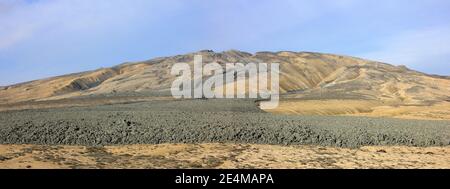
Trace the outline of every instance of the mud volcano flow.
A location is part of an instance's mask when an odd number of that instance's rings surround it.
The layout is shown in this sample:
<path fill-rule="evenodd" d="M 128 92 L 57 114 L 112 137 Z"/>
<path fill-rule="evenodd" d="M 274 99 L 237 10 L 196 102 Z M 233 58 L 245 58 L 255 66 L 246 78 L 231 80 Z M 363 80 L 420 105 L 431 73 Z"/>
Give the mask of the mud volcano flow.
<path fill-rule="evenodd" d="M 100 146 L 105 145 L 175 143 L 189 143 L 212 142 L 270 144 L 307 144 L 346 147 L 355 147 L 371 145 L 441 146 L 450 144 L 450 121 L 425 121 L 379 118 L 324 116 L 298 116 L 276 115 L 263 112 L 256 107 L 254 102 L 249 100 L 209 100 L 156 101 L 126 104 L 104 105 L 97 106 L 34 110 L 12 111 L 0 113 L 0 144 L 32 144 Z"/>

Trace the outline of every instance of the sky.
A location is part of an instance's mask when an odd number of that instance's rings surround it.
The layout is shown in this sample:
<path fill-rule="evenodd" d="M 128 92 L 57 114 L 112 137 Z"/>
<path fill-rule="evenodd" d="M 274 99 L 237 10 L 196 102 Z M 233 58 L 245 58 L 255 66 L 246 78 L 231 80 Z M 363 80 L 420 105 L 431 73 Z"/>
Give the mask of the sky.
<path fill-rule="evenodd" d="M 157 57 L 183 54 L 208 49 L 218 52 L 233 49 L 254 53 L 260 51 L 308 51 L 348 55 L 400 65 L 431 74 L 450 75 L 450 1 L 446 0 L 257 0 L 108 0 L 0 0 L 0 86 L 65 74 L 113 66 L 124 62 L 146 60 Z"/>

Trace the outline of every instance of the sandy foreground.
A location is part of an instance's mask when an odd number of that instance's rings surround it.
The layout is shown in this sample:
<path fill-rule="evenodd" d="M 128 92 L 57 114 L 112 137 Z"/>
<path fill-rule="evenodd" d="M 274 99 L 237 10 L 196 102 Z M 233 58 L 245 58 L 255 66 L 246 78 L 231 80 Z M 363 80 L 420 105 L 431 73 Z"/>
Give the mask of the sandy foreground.
<path fill-rule="evenodd" d="M 295 146 L 240 144 L 204 143 L 206 144 L 169 144 L 147 145 L 129 145 L 98 147 L 74 146 L 15 145 L 0 145 L 0 168 L 26 168 L 30 169 L 53 168 L 161 168 L 289 168 L 356 168 L 360 169 L 373 168 L 430 168 L 435 169 L 450 168 L 450 146 L 440 147 L 417 147 L 395 146 L 368 146 L 355 149 L 314 146 Z"/>

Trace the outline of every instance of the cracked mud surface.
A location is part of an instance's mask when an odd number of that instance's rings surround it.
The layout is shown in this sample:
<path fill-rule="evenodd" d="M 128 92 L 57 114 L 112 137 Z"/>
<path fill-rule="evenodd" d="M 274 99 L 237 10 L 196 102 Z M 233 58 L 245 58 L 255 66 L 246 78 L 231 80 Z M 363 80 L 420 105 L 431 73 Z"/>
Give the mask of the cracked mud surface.
<path fill-rule="evenodd" d="M 161 100 L 136 103 L 57 108 L 0 112 L 0 168 L 71 168 L 75 169 L 88 168 L 450 168 L 450 121 L 412 120 L 380 118 L 352 117 L 275 115 L 263 112 L 255 106 L 254 101 L 224 100 L 196 100 L 166 101 Z"/>
<path fill-rule="evenodd" d="M 183 100 L 181 101 L 159 101 L 84 107 L 60 108 L 51 109 L 14 111 L 0 113 L 0 144 L 24 144 L 97 146 L 143 144 L 180 143 L 231 143 L 254 144 L 309 145 L 334 146 L 355 148 L 363 146 L 380 145 L 435 146 L 448 146 L 450 142 L 450 121 L 414 120 L 358 117 L 304 116 L 275 115 L 261 111 L 255 105 L 253 101 L 235 100 Z"/>

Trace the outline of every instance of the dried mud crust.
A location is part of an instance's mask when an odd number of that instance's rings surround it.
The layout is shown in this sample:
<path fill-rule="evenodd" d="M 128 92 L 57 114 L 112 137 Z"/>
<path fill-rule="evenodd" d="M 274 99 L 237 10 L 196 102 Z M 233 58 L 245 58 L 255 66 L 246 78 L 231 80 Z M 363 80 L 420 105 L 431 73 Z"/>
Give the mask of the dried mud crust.
<path fill-rule="evenodd" d="M 210 143 L 223 142 L 261 144 L 304 145 L 317 145 L 355 148 L 356 147 L 375 145 L 440 146 L 450 145 L 450 121 L 406 120 L 382 118 L 320 116 L 299 116 L 275 115 L 263 112 L 256 107 L 254 101 L 244 100 L 211 100 L 158 101 L 124 104 L 36 110 L 13 111 L 0 113 L 0 144 L 32 144 L 55 145 L 76 145 L 95 146 L 137 144 L 186 143 Z"/>

